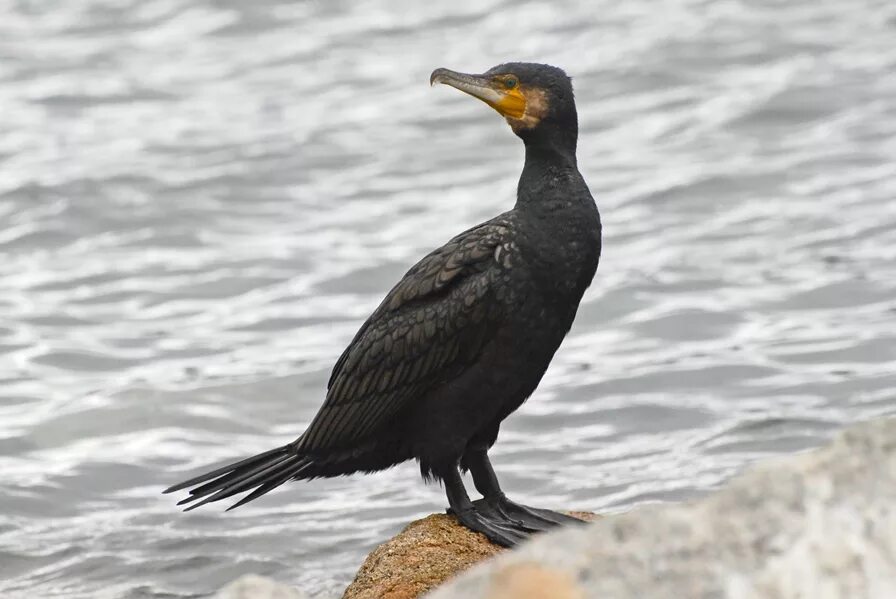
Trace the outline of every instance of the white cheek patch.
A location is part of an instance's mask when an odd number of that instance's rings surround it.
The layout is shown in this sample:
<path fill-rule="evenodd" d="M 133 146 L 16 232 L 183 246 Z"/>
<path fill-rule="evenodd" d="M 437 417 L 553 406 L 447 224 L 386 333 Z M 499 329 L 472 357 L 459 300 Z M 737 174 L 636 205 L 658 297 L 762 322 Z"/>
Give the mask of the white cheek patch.
<path fill-rule="evenodd" d="M 517 130 L 534 128 L 548 112 L 548 101 L 546 93 L 542 89 L 532 88 L 527 90 L 523 93 L 526 99 L 526 110 L 522 117 L 518 119 L 507 117 L 507 121 L 515 131 Z"/>

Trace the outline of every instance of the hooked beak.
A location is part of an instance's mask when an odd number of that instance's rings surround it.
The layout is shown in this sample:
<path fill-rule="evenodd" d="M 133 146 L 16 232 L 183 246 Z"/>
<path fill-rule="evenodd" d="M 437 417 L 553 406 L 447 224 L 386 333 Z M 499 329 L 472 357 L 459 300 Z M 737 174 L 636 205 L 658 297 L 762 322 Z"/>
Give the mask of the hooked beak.
<path fill-rule="evenodd" d="M 501 81 L 485 75 L 475 75 L 456 72 L 448 69 L 438 68 L 432 72 L 430 79 L 431 86 L 437 83 L 446 84 L 483 101 L 507 118 L 518 119 L 522 118 L 526 112 L 526 98 L 518 87 L 509 90 L 504 88 Z"/>

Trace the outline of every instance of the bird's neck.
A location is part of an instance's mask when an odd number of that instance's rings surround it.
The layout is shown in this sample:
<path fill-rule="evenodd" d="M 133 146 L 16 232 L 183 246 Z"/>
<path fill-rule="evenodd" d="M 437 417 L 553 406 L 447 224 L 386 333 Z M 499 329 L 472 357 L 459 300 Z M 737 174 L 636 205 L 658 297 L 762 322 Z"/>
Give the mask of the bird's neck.
<path fill-rule="evenodd" d="M 536 140 L 526 140 L 526 150 L 524 167 L 520 177 L 517 196 L 517 209 L 557 211 L 570 198 L 574 196 L 579 186 L 585 186 L 577 168 L 575 139 L 570 140 L 548 140 L 540 138 Z"/>
<path fill-rule="evenodd" d="M 526 143 L 524 173 L 528 170 L 533 172 L 547 168 L 570 168 L 575 169 L 577 165 L 576 154 L 576 146 L 574 142 L 562 144 L 544 143 Z"/>

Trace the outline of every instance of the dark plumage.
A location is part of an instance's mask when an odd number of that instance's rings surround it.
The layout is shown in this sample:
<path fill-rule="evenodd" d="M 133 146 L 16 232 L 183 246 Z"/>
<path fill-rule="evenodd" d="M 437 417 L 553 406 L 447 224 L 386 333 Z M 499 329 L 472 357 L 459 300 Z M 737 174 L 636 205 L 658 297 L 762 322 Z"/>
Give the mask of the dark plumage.
<path fill-rule="evenodd" d="M 597 268 L 601 247 L 601 225 L 597 208 L 576 164 L 577 118 L 571 82 L 562 70 L 545 65 L 511 62 L 479 75 L 466 75 L 438 68 L 431 81 L 445 83 L 481 99 L 501 113 L 527 147 L 515 208 L 454 237 L 413 266 L 363 325 L 333 368 L 325 401 L 306 431 L 295 442 L 173 486 L 166 493 L 194 486 L 184 504 L 196 501 L 189 509 L 251 490 L 236 506 L 251 500 L 288 481 L 380 470 L 410 459 L 417 459 L 424 477 L 443 480 L 452 510 L 464 524 L 501 544 L 512 545 L 530 532 L 570 520 L 561 515 L 512 503 L 502 494 L 485 453 L 497 439 L 500 423 L 521 405 L 534 390 L 572 324 L 581 298 Z M 457 468 L 469 469 L 484 499 L 470 503 Z"/>

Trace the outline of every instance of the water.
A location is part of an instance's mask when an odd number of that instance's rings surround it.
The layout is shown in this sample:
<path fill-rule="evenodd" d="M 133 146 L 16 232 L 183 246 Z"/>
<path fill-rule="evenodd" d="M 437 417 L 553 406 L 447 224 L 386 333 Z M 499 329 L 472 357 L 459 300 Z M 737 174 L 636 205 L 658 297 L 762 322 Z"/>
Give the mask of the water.
<path fill-rule="evenodd" d="M 720 484 L 754 458 L 814 447 L 847 423 L 896 411 L 896 8 L 890 0 L 717 1 L 534 3 L 458 0 L 434 8 L 430 3 L 172 0 L 38 3 L 0 0 L 0 521 L 0 594 L 4 597 L 203 597 L 244 572 L 268 574 L 321 597 L 338 595 L 368 551 L 415 517 L 444 508 L 442 490 L 421 484 L 413 463 L 374 476 L 296 484 L 226 516 L 217 506 L 184 515 L 159 490 L 209 465 L 261 451 L 296 437 L 321 403 L 329 369 L 360 323 L 407 267 L 439 242 L 512 205 L 522 146 L 490 109 L 448 88 L 428 88 L 428 74 L 440 66 L 475 72 L 512 58 L 561 64 L 575 77 L 582 125 L 579 160 L 605 218 L 605 253 L 572 332 L 533 399 L 507 421 L 493 456 L 510 494 L 532 504 L 606 510 L 691 497 Z"/>

